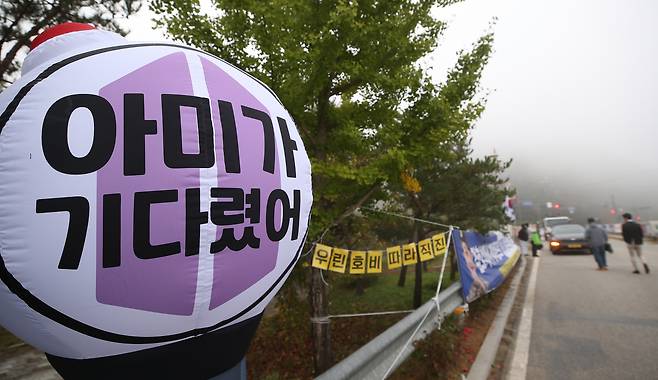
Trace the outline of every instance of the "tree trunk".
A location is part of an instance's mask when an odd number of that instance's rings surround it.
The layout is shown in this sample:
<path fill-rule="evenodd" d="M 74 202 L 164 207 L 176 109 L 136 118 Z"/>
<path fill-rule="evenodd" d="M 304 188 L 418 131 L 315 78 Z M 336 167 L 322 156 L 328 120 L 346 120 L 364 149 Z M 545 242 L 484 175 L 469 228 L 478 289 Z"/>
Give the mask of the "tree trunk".
<path fill-rule="evenodd" d="M 330 367 L 332 360 L 330 340 L 330 326 L 328 316 L 328 300 L 326 287 L 322 280 L 320 270 L 316 268 L 311 268 L 311 284 L 310 288 L 312 327 L 312 335 L 314 358 L 314 374 L 318 375 L 324 372 Z"/>
<path fill-rule="evenodd" d="M 413 308 L 415 309 L 421 306 L 422 286 L 422 265 L 420 261 L 415 264 L 415 278 L 414 285 L 413 304 Z"/>
<path fill-rule="evenodd" d="M 422 265 L 418 251 L 416 248 L 416 256 L 417 262 L 415 265 L 415 278 L 414 285 L 413 304 L 413 308 L 417 308 L 421 306 L 422 298 Z M 413 243 L 417 243 L 419 235 L 419 227 L 417 223 L 414 223 L 412 239 Z"/>
<path fill-rule="evenodd" d="M 404 287 L 405 285 L 406 277 L 407 267 L 403 265 L 400 269 L 399 279 L 398 280 L 398 284 L 396 284 L 400 287 Z"/>
<path fill-rule="evenodd" d="M 355 293 L 357 296 L 361 296 L 364 295 L 365 291 L 365 279 L 363 278 L 357 278 L 355 281 Z"/>

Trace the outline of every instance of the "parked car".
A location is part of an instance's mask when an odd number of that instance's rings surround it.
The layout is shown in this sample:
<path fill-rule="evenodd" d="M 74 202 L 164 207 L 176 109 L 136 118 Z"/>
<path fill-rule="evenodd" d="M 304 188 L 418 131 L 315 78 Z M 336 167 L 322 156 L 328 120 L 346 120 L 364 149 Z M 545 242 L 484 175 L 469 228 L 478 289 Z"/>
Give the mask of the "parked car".
<path fill-rule="evenodd" d="M 589 244 L 585 239 L 585 234 L 586 230 L 583 226 L 576 224 L 563 224 L 552 227 L 552 236 L 549 241 L 549 248 L 553 254 L 573 252 L 577 252 L 592 253 Z"/>
<path fill-rule="evenodd" d="M 559 217 L 548 217 L 543 219 L 544 234 L 545 240 L 550 240 L 552 232 L 553 227 L 558 225 L 562 225 L 571 223 L 571 218 L 564 216 Z"/>

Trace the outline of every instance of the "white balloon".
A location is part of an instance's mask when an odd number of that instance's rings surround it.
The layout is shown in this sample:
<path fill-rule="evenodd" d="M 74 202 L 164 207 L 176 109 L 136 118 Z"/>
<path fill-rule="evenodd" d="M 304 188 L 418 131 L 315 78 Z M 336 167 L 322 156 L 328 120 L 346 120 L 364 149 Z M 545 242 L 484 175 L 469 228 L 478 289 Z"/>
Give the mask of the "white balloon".
<path fill-rule="evenodd" d="M 275 94 L 261 82 L 221 59 L 187 46 L 159 43 L 130 43 L 116 34 L 93 30 L 60 35 L 41 44 L 26 57 L 22 78 L 0 95 L 0 323 L 22 339 L 44 351 L 65 358 L 94 358 L 148 349 L 227 327 L 262 313 L 297 261 L 306 235 L 312 201 L 310 163 L 295 124 Z"/>

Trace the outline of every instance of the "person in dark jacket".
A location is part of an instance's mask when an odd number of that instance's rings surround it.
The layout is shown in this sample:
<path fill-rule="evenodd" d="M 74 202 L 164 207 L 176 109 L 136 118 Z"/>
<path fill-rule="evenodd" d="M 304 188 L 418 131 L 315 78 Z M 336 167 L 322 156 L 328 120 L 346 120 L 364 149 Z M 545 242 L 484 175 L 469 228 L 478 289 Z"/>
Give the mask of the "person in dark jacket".
<path fill-rule="evenodd" d="M 586 231 L 586 239 L 589 243 L 592 253 L 600 271 L 607 271 L 608 269 L 606 258 L 605 245 L 607 243 L 608 239 L 607 233 L 596 223 L 595 219 L 590 217 L 588 220 L 589 225 Z"/>
<path fill-rule="evenodd" d="M 624 222 L 622 226 L 622 236 L 627 245 L 634 270 L 633 274 L 640 274 L 636 260 L 636 256 L 642 263 L 647 274 L 650 272 L 649 267 L 642 256 L 641 247 L 643 243 L 643 231 L 640 225 L 632 220 L 632 215 L 628 213 L 623 214 Z"/>
<path fill-rule="evenodd" d="M 521 229 L 518 233 L 519 245 L 520 245 L 521 253 L 524 257 L 528 255 L 528 245 L 529 235 L 528 230 L 529 224 L 525 223 L 521 225 Z"/>

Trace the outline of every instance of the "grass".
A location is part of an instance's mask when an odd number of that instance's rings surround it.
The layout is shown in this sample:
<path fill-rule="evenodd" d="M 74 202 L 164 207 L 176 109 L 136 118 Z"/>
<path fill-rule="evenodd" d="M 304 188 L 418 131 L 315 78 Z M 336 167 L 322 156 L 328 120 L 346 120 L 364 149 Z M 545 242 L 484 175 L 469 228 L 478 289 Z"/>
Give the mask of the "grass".
<path fill-rule="evenodd" d="M 286 284 L 277 298 L 277 311 L 263 319 L 250 349 L 247 360 L 248 364 L 249 378 L 274 380 L 281 379 L 309 379 L 314 377 L 311 335 L 310 310 L 306 297 L 307 290 L 293 290 L 292 284 Z M 381 274 L 362 276 L 323 272 L 328 283 L 329 311 L 330 315 L 402 310 L 412 310 L 415 275 L 415 267 L 409 266 L 404 287 L 397 287 L 399 271 L 387 271 Z M 330 319 L 331 346 L 334 364 L 343 359 L 407 315 L 407 314 Z M 426 302 L 435 295 L 441 264 L 440 260 L 429 261 L 428 270 L 422 274 L 422 303 Z M 449 266 L 444 274 L 443 289 L 451 284 Z"/>
<path fill-rule="evenodd" d="M 405 287 L 397 286 L 399 271 L 397 270 L 377 275 L 362 276 L 336 274 L 332 273 L 329 277 L 329 309 L 331 314 L 345 314 L 400 310 L 408 310 L 413 308 L 413 293 L 415 278 L 415 268 L 410 266 L 407 273 Z M 422 288 L 421 299 L 423 304 L 435 295 L 439 277 L 440 261 L 430 261 L 429 271 L 422 273 Z M 444 289 L 451 284 L 449 271 L 447 268 L 444 277 L 442 287 Z M 359 280 L 365 284 L 362 295 L 358 295 L 356 291 Z"/>

